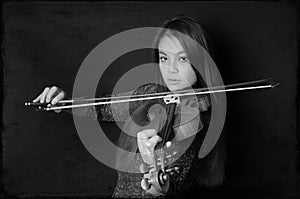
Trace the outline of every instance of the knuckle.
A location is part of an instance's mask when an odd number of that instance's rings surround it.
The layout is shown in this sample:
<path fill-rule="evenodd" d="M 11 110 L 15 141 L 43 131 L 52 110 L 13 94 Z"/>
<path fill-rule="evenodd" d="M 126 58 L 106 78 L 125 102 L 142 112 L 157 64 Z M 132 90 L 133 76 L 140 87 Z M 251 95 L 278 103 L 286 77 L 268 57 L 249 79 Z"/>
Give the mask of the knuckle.
<path fill-rule="evenodd" d="M 148 137 L 142 132 L 141 131 L 138 135 L 138 138 L 142 141 L 144 141 L 148 139 Z"/>
<path fill-rule="evenodd" d="M 137 137 L 140 138 L 142 133 L 141 131 L 137 133 Z"/>
<path fill-rule="evenodd" d="M 52 92 L 56 91 L 57 89 L 57 87 L 56 86 L 52 86 L 50 90 Z"/>
<path fill-rule="evenodd" d="M 151 135 L 155 133 L 155 130 L 153 129 L 147 129 L 145 130 L 148 134 L 152 134 Z"/>
<path fill-rule="evenodd" d="M 149 147 L 151 147 L 153 144 L 151 140 L 150 140 L 146 142 L 146 146 Z"/>
<path fill-rule="evenodd" d="M 52 97 L 48 92 L 48 95 L 46 97 L 46 101 L 49 102 Z"/>
<path fill-rule="evenodd" d="M 64 97 L 60 94 L 59 94 L 54 98 L 55 101 L 59 101 Z"/>
<path fill-rule="evenodd" d="M 60 94 L 62 97 L 63 99 L 66 95 L 66 92 L 62 91 L 61 90 Z"/>

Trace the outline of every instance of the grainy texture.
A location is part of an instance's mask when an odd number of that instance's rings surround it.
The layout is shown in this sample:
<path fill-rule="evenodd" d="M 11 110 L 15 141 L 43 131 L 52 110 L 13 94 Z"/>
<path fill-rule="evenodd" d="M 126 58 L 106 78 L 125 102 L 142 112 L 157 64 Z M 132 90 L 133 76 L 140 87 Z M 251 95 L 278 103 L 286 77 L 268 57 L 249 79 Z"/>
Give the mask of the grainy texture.
<path fill-rule="evenodd" d="M 71 93 L 74 80 L 81 63 L 93 48 L 112 35 L 131 28 L 160 25 L 164 20 L 178 13 L 183 13 L 195 18 L 206 28 L 215 45 L 216 63 L 226 84 L 272 77 L 282 83 L 277 89 L 232 93 L 227 95 L 228 109 L 226 120 L 228 157 L 225 184 L 220 187 L 209 189 L 198 187 L 195 192 L 201 198 L 291 198 L 295 195 L 297 178 L 296 155 L 297 132 L 299 123 L 296 110 L 299 99 L 297 95 L 298 70 L 297 61 L 297 11 L 295 5 L 281 2 L 155 2 L 57 3 L 28 3 L 10 2 L 3 5 L 3 39 L 2 44 L 4 89 L 2 142 L 3 150 L 3 182 L 6 193 L 17 196 L 27 195 L 31 196 L 47 194 L 58 197 L 63 194 L 77 196 L 110 196 L 116 183 L 117 173 L 99 162 L 87 151 L 79 138 L 70 115 L 40 112 L 36 112 L 24 106 L 24 101 L 31 100 L 47 86 L 56 85 Z M 145 53 L 139 51 L 121 57 L 114 62 L 100 79 L 99 86 L 99 94 L 110 94 L 119 78 L 133 66 L 150 62 Z M 117 141 L 119 128 L 113 124 L 103 123 L 102 128 L 107 132 L 115 132 L 106 134 L 113 143 Z M 123 88 L 127 91 L 135 88 Z"/>

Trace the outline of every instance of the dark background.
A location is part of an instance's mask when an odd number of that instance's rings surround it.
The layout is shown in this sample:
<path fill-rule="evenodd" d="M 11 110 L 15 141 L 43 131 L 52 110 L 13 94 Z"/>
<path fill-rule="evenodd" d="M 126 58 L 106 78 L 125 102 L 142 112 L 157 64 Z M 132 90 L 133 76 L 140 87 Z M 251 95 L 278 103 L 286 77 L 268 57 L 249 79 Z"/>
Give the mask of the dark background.
<path fill-rule="evenodd" d="M 91 50 L 107 38 L 119 32 L 133 28 L 152 26 L 158 26 L 166 19 L 180 13 L 196 18 L 206 29 L 214 42 L 215 50 L 215 60 L 226 84 L 274 77 L 281 85 L 272 90 L 247 91 L 227 94 L 228 105 L 226 123 L 227 154 L 226 171 L 226 180 L 224 184 L 213 189 L 199 189 L 198 195 L 214 198 L 226 197 L 259 198 L 292 198 L 296 196 L 299 166 L 297 159 L 297 139 L 299 139 L 299 98 L 297 98 L 297 12 L 295 4 L 275 2 L 161 2 L 111 2 L 109 3 L 5 3 L 3 9 L 3 65 L 3 85 L 4 97 L 2 114 L 3 118 L 2 145 L 2 173 L 5 196 L 110 196 L 116 181 L 116 171 L 100 163 L 83 146 L 74 127 L 72 115 L 66 113 L 56 114 L 52 112 L 36 112 L 24 106 L 24 102 L 35 98 L 45 86 L 56 85 L 71 93 L 76 74 L 82 62 Z M 101 79 L 101 93 L 107 94 L 124 71 L 116 68 Z M 110 124 L 104 124 L 111 134 L 111 139 L 115 140 L 118 135 L 118 129 Z M 140 65 L 143 61 L 143 52 L 141 56 L 127 57 L 127 61 L 135 60 Z M 126 58 L 114 64 L 126 65 Z"/>

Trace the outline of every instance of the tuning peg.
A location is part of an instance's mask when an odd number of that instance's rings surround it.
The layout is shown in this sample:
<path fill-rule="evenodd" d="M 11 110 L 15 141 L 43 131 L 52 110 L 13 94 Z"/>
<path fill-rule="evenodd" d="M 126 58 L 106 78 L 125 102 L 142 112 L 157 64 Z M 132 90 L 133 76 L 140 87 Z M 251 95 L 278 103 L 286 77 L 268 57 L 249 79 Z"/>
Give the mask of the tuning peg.
<path fill-rule="evenodd" d="M 149 171 L 149 167 L 146 163 L 142 163 L 139 168 L 141 173 L 147 173 Z"/>
<path fill-rule="evenodd" d="M 174 167 L 174 171 L 178 173 L 180 171 L 180 167 L 176 166 Z"/>
<path fill-rule="evenodd" d="M 149 190 L 150 188 L 150 184 L 148 179 L 147 178 L 143 178 L 141 182 L 141 186 L 143 190 Z"/>
<path fill-rule="evenodd" d="M 180 169 L 178 166 L 175 166 L 175 167 L 167 169 L 166 172 L 166 173 L 170 173 L 168 174 L 173 175 L 175 172 L 178 173 Z"/>
<path fill-rule="evenodd" d="M 162 176 L 162 180 L 165 182 L 169 180 L 169 175 L 167 173 L 163 173 Z"/>

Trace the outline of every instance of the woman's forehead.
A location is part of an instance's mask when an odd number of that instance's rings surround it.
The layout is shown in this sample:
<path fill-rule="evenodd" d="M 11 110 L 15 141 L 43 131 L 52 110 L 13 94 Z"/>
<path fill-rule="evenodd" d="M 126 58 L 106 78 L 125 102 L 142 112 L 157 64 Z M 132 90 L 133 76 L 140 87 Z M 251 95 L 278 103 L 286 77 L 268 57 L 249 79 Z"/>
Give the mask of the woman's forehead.
<path fill-rule="evenodd" d="M 173 54 L 179 54 L 185 52 L 185 50 L 177 38 L 172 35 L 166 34 L 160 39 L 158 46 L 159 51 L 161 52 L 165 52 Z"/>

